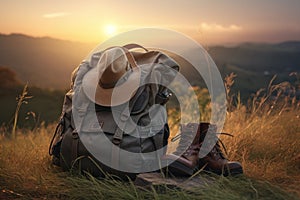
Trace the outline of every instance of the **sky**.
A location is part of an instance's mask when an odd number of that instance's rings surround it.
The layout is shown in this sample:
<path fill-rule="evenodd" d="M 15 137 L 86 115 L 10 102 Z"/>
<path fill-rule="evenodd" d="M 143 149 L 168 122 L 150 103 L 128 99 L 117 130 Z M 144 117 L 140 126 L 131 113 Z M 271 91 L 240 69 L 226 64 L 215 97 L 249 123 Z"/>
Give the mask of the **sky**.
<path fill-rule="evenodd" d="M 300 0 L 294 0 L 184 0 L 77 0 L 68 1 L 64 0 L 1 0 L 0 5 L 0 33 L 8 34 L 13 33 L 21 33 L 38 37 L 42 37 L 47 36 L 62 39 L 84 42 L 100 42 L 122 32 L 145 27 L 167 28 L 178 31 L 187 35 L 204 44 L 226 44 L 246 42 L 278 42 L 290 40 L 300 40 Z"/>

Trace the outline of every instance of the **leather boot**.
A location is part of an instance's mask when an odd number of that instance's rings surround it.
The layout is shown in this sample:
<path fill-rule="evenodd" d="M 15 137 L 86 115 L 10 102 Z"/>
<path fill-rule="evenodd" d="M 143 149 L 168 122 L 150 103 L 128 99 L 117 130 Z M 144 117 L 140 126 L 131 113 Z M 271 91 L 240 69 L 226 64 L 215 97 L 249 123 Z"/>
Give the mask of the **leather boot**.
<path fill-rule="evenodd" d="M 177 148 L 175 152 L 171 154 L 166 155 L 162 158 L 162 162 L 165 162 L 170 163 L 166 169 L 169 174 L 170 171 L 173 175 L 178 176 L 191 176 L 198 167 L 199 163 L 200 140 L 201 130 L 201 123 L 200 126 L 196 123 L 189 123 L 186 125 L 181 125 L 180 128 L 180 132 L 181 137 Z M 188 145 L 192 140 L 192 142 L 188 147 Z M 196 136 L 193 138 L 194 134 Z M 183 154 L 181 153 L 184 152 Z M 182 154 L 181 156 L 179 155 Z"/>
<path fill-rule="evenodd" d="M 175 152 L 172 154 L 165 155 L 162 159 L 162 162 L 170 162 L 171 164 L 167 166 L 167 171 L 175 175 L 180 176 L 191 176 L 195 171 L 199 169 L 204 168 L 204 170 L 210 171 L 218 174 L 229 175 L 229 174 L 234 175 L 243 173 L 242 165 L 238 162 L 232 161 L 228 161 L 221 150 L 220 143 L 222 144 L 219 139 L 210 152 L 202 158 L 199 158 L 200 147 L 201 147 L 208 132 L 209 127 L 211 132 L 215 134 L 217 130 L 216 126 L 209 123 L 190 123 L 186 125 L 181 125 L 181 138 L 178 146 Z M 193 140 L 189 147 L 185 150 L 188 143 L 192 140 Z M 196 133 L 195 137 L 193 138 L 194 133 Z M 180 156 L 183 151 L 184 153 Z"/>
<path fill-rule="evenodd" d="M 221 143 L 225 150 L 225 148 L 223 144 L 219 139 L 211 151 L 205 156 L 204 157 L 199 159 L 199 168 L 203 168 L 204 166 L 204 170 L 210 171 L 220 175 L 221 173 L 225 176 L 230 175 L 242 174 L 243 173 L 243 169 L 240 163 L 235 161 L 228 161 L 221 149 L 220 144 Z M 208 123 L 201 123 L 203 128 L 201 132 L 200 143 L 201 147 L 205 137 L 208 133 L 208 128 L 210 127 L 211 132 L 209 133 L 216 133 L 216 126 Z M 225 134 L 228 135 L 230 134 Z"/>

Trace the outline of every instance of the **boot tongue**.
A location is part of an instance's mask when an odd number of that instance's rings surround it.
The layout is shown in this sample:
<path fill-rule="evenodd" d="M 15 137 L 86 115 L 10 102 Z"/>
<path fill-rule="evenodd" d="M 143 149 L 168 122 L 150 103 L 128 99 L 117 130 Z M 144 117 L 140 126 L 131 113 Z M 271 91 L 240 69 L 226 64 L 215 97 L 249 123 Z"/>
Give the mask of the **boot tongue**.
<path fill-rule="evenodd" d="M 199 124 L 195 123 L 189 123 L 187 124 L 180 124 L 180 136 L 181 134 L 180 140 L 175 152 L 174 153 L 175 155 L 179 155 L 185 152 L 190 148 L 193 146 L 199 146 L 199 133 L 198 135 L 199 127 L 198 129 Z"/>
<path fill-rule="evenodd" d="M 216 133 L 217 129 L 216 125 L 215 125 L 208 123 L 200 123 L 199 127 L 200 129 L 200 142 L 201 144 L 204 140 L 209 129 L 209 133 Z"/>

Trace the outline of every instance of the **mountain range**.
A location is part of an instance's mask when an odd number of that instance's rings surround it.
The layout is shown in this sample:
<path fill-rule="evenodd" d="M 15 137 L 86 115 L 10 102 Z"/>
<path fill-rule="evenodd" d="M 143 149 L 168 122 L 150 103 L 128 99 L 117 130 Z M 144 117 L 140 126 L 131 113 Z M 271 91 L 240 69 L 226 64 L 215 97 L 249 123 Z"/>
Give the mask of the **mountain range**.
<path fill-rule="evenodd" d="M 27 82 L 31 85 L 43 88 L 62 89 L 67 88 L 70 82 L 70 75 L 72 71 L 81 61 L 94 47 L 94 45 L 67 41 L 50 38 L 48 37 L 36 38 L 20 34 L 14 34 L 6 35 L 0 34 L 0 66 L 8 67 L 14 70 L 17 74 L 18 78 L 24 82 Z"/>
<path fill-rule="evenodd" d="M 27 81 L 30 87 L 28 94 L 33 97 L 28 104 L 21 107 L 19 119 L 19 125 L 33 127 L 39 122 L 50 122 L 57 121 L 61 111 L 64 93 L 69 88 L 71 71 L 96 47 L 96 44 L 89 44 L 67 41 L 46 37 L 37 38 L 20 34 L 12 34 L 8 35 L 0 34 L 0 107 L 1 111 L 0 118 L 0 124 L 11 124 L 13 120 L 16 104 L 16 98 L 22 91 L 23 86 Z M 276 44 L 250 43 L 245 43 L 234 46 L 209 46 L 206 49 L 216 64 L 223 78 L 232 72 L 237 75 L 232 91 L 235 92 L 240 91 L 242 101 L 248 99 L 250 95 L 259 89 L 267 86 L 274 75 L 277 75 L 276 82 L 289 81 L 299 84 L 300 66 L 300 42 L 296 41 L 289 41 Z M 192 85 L 205 87 L 203 79 L 190 63 L 176 54 L 169 54 L 181 67 L 181 72 Z M 197 57 L 195 50 L 191 49 L 187 53 Z M 298 79 L 294 76 L 288 76 L 292 72 L 298 72 Z"/>
<path fill-rule="evenodd" d="M 20 34 L 9 34 L 11 35 L 0 34 L 0 66 L 6 67 L 12 69 L 16 73 L 18 78 L 25 83 L 26 81 L 30 85 L 42 88 L 63 89 L 69 88 L 70 80 L 70 75 L 73 69 L 79 65 L 80 63 L 96 45 L 62 40 L 48 37 L 42 37 L 38 38 Z M 290 41 L 276 44 L 256 43 L 245 43 L 230 47 L 222 46 L 209 46 L 206 49 L 215 62 L 219 69 L 223 78 L 232 72 L 237 73 L 236 89 L 247 93 L 252 92 L 262 87 L 276 74 L 278 75 L 277 81 L 295 80 L 288 75 L 292 72 L 300 72 L 300 41 Z M 201 77 L 195 74 L 195 70 L 182 59 L 174 58 L 183 65 L 182 72 L 193 85 L 201 84 Z M 193 49 L 189 52 L 193 55 Z"/>

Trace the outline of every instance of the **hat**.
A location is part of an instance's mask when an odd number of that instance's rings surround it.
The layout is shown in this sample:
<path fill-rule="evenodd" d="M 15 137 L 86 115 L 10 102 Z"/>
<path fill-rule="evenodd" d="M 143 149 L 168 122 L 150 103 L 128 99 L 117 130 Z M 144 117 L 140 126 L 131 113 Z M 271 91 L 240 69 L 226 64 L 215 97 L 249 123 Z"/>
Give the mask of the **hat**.
<path fill-rule="evenodd" d="M 126 49 L 119 47 L 113 47 L 103 52 L 96 66 L 84 75 L 82 84 L 83 90 L 87 97 L 92 101 L 97 104 L 104 106 L 116 106 L 124 103 L 129 101 L 134 95 L 139 87 L 140 81 L 140 70 L 137 66 L 131 53 Z"/>

